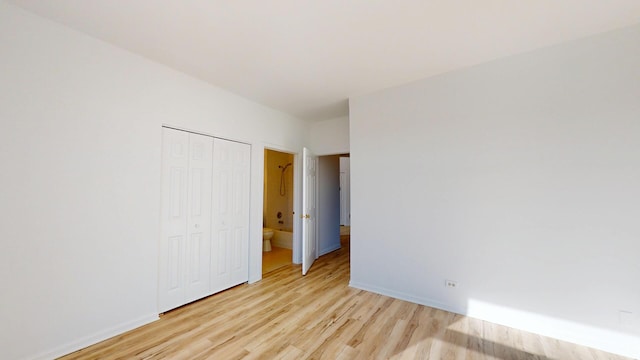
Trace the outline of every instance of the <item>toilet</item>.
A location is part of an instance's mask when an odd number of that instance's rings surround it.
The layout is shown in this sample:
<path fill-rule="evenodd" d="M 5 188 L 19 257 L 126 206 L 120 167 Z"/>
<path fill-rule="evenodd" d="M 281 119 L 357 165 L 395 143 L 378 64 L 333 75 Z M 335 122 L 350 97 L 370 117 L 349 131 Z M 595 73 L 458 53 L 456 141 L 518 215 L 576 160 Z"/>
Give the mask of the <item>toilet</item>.
<path fill-rule="evenodd" d="M 263 228 L 263 250 L 264 252 L 268 252 L 272 250 L 271 244 L 271 240 L 274 234 L 274 230 L 269 228 Z"/>

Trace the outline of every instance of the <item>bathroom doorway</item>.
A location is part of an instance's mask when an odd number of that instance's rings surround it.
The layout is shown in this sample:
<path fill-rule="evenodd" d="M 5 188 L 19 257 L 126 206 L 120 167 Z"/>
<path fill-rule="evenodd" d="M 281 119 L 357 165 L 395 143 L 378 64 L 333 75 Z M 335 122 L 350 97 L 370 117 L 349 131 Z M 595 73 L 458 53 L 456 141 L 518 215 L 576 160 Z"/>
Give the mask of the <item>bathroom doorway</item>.
<path fill-rule="evenodd" d="M 263 246 L 262 273 L 264 274 L 292 264 L 293 252 L 294 197 L 294 155 L 292 154 L 269 149 L 265 149 L 264 154 L 263 229 Z"/>

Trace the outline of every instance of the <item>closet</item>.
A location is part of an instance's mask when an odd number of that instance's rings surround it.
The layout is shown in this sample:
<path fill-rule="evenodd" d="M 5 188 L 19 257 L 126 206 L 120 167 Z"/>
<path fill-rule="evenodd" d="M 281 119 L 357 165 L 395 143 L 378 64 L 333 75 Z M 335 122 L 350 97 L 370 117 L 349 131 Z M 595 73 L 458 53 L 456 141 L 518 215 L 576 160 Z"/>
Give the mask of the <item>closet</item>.
<path fill-rule="evenodd" d="M 239 284 L 248 281 L 249 204 L 250 146 L 246 144 L 163 127 L 161 238 L 159 260 L 159 311 L 164 312 Z"/>

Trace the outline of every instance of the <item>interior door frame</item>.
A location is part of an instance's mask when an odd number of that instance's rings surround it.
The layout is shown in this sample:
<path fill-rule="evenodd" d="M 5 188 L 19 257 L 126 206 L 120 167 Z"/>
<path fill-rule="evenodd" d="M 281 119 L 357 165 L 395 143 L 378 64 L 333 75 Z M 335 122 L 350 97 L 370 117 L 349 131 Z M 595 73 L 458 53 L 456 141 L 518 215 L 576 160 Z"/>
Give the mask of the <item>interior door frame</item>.
<path fill-rule="evenodd" d="M 340 156 L 340 175 L 341 176 L 340 187 L 341 198 L 340 219 L 341 225 L 350 226 L 350 161 L 350 157 L 343 156 L 337 155 Z M 342 172 L 343 168 L 342 167 L 343 162 L 342 159 L 344 158 L 348 160 L 344 161 L 349 164 L 346 168 L 344 172 Z"/>
<path fill-rule="evenodd" d="M 301 195 L 302 201 L 301 223 L 302 225 L 301 232 L 302 254 L 302 275 L 306 275 L 312 265 L 318 257 L 318 189 L 319 157 L 309 149 L 304 146 L 302 156 L 302 191 Z M 311 184 L 307 175 L 310 162 L 310 158 L 313 165 L 313 181 Z M 313 193 L 313 200 L 311 209 L 308 203 L 310 193 Z M 310 251 L 307 251 L 309 244 L 312 244 Z M 311 240 L 308 239 L 312 236 Z"/>
<path fill-rule="evenodd" d="M 292 225 L 293 223 L 292 246 L 292 263 L 297 264 L 302 264 L 302 251 L 301 220 L 299 214 L 303 213 L 301 208 L 302 204 L 302 180 L 301 176 L 302 158 L 298 151 L 293 150 L 289 148 L 283 147 L 278 145 L 265 143 L 263 144 L 262 157 L 262 183 L 263 185 L 265 180 L 264 165 L 264 154 L 265 150 L 271 150 L 285 153 L 293 155 L 293 207 L 294 211 Z M 264 192 L 261 198 L 260 209 L 264 209 Z M 262 268 L 262 255 L 259 260 L 259 264 L 258 268 Z M 262 229 L 260 229 L 260 233 L 262 233 Z M 264 186 L 261 190 L 264 191 Z"/>

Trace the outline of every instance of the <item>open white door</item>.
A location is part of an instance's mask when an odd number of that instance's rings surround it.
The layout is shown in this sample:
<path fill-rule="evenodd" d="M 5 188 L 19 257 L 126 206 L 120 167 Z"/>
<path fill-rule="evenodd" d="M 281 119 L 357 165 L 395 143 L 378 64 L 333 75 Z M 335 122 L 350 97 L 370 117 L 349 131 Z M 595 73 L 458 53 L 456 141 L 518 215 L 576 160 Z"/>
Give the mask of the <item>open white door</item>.
<path fill-rule="evenodd" d="M 317 257 L 316 240 L 317 215 L 316 211 L 317 197 L 317 184 L 316 180 L 317 164 L 318 158 L 306 148 L 303 148 L 303 170 L 302 193 L 302 206 L 303 210 L 302 219 L 302 274 L 305 275 Z"/>

